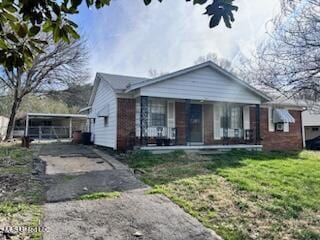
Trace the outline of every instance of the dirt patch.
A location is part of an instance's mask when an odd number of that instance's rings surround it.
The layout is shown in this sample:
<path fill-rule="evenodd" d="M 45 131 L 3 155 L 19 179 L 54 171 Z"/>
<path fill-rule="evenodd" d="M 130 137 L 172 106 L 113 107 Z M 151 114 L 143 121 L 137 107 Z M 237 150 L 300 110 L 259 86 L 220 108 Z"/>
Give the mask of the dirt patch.
<path fill-rule="evenodd" d="M 57 174 L 61 174 L 83 172 L 100 171 L 109 170 L 113 169 L 111 165 L 100 158 L 90 158 L 83 156 L 79 156 L 75 157 L 73 156 L 69 157 L 63 156 L 64 157 L 58 156 L 40 156 L 41 159 L 45 161 L 47 165 L 46 170 L 46 174 L 50 175 Z"/>
<path fill-rule="evenodd" d="M 38 224 L 42 215 L 41 205 L 44 201 L 44 164 L 41 160 L 34 156 L 32 151 L 22 148 L 14 146 L 5 147 L 1 144 L 0 149 L 0 239 L 40 239 L 41 233 L 22 231 L 18 231 L 10 228 L 22 227 L 35 228 L 40 225 Z"/>

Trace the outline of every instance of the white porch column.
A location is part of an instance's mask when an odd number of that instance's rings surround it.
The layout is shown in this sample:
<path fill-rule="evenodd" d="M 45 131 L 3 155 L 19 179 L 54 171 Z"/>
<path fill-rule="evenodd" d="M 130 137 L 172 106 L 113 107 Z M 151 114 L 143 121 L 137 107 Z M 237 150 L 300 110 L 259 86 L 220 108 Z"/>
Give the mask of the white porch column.
<path fill-rule="evenodd" d="M 29 120 L 29 117 L 27 113 L 26 118 L 25 131 L 25 136 L 28 136 Z"/>
<path fill-rule="evenodd" d="M 69 121 L 69 137 L 71 140 L 72 136 L 72 119 L 70 116 Z"/>

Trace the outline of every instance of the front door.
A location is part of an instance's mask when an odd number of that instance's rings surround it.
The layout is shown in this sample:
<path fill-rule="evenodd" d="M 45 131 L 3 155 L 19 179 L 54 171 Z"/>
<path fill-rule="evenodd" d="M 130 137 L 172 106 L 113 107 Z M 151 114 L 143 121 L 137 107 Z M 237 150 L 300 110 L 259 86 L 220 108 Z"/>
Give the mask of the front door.
<path fill-rule="evenodd" d="M 203 141 L 202 132 L 202 105 L 200 104 L 191 104 L 190 109 L 190 141 L 194 143 L 202 143 Z"/>

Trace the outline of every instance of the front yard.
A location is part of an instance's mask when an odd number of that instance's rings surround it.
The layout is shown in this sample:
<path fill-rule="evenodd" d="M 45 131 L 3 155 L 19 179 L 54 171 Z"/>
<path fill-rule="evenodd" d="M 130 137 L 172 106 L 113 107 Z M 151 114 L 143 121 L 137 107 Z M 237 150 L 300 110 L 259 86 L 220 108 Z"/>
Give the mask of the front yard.
<path fill-rule="evenodd" d="M 270 152 L 272 153 L 237 151 L 233 151 L 229 153 L 202 156 L 180 152 L 160 155 L 155 155 L 145 152 L 138 152 L 127 157 L 126 162 L 139 173 L 142 180 L 153 187 L 150 193 L 162 193 L 180 206 L 187 212 L 202 222 L 205 226 L 214 230 L 225 239 L 320 239 L 320 153 L 312 152 L 290 153 Z"/>
<path fill-rule="evenodd" d="M 8 146 L 0 146 L 0 239 L 4 236 L 8 239 L 41 239 L 41 233 L 37 228 L 40 224 L 40 220 L 42 216 L 41 204 L 43 201 L 43 193 L 44 189 L 43 184 L 43 180 L 41 176 L 43 169 L 41 163 L 37 159 L 33 157 L 33 152 L 19 147 L 6 145 Z"/>

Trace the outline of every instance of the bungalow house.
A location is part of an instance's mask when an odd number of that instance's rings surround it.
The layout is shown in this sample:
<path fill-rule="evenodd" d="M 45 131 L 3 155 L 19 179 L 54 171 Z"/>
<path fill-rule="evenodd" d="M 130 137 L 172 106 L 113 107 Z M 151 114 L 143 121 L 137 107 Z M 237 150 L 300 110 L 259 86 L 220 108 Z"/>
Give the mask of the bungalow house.
<path fill-rule="evenodd" d="M 301 107 L 274 102 L 268 96 L 211 62 L 206 62 L 182 70 L 151 79 L 135 77 L 97 73 L 92 94 L 89 103 L 89 116 L 93 142 L 97 145 L 108 147 L 117 150 L 125 150 L 135 147 L 143 149 L 205 149 L 228 148 L 254 148 L 270 150 L 280 149 L 297 150 L 302 148 Z"/>

